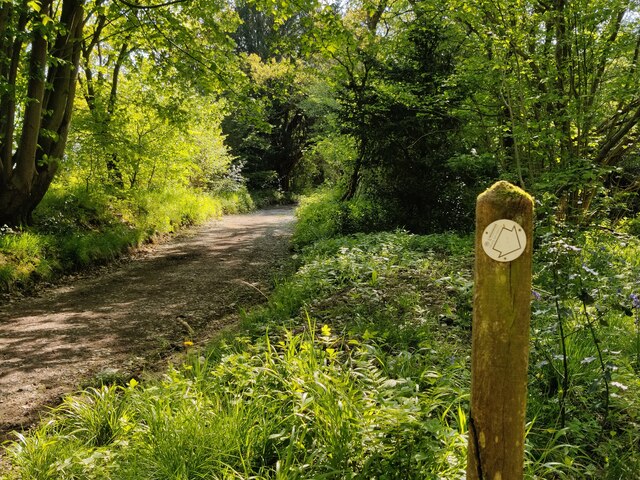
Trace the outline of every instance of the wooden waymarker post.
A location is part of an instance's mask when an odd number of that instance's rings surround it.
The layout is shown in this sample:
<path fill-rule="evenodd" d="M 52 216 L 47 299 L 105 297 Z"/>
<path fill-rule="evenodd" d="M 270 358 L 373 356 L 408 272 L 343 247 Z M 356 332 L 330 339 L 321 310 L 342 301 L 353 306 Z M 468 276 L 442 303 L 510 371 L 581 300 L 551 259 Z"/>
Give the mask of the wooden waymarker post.
<path fill-rule="evenodd" d="M 523 479 L 525 422 L 529 341 L 531 286 L 533 200 L 527 193 L 503 180 L 495 184 L 478 197 L 476 206 L 475 269 L 472 356 L 471 403 L 467 465 L 467 480 L 518 480 Z"/>

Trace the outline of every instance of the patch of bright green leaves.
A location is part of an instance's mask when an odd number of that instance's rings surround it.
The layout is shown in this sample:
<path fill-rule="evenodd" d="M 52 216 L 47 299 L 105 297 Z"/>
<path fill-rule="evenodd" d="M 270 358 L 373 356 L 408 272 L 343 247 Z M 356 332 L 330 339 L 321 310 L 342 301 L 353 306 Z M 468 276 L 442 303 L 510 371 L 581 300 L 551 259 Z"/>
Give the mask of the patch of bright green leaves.
<path fill-rule="evenodd" d="M 395 227 L 386 221 L 387 213 L 380 205 L 359 197 L 346 201 L 341 200 L 341 193 L 338 188 L 321 190 L 314 194 L 302 198 L 297 212 L 298 222 L 292 243 L 297 247 L 308 245 L 316 241 L 358 232 L 373 232 Z"/>

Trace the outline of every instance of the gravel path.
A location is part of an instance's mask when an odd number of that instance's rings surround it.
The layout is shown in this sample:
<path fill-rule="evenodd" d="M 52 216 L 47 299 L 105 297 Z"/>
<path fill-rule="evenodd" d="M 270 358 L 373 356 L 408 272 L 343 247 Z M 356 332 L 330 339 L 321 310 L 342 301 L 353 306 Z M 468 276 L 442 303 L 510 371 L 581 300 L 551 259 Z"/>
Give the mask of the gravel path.
<path fill-rule="evenodd" d="M 151 247 L 119 265 L 102 269 L 99 273 L 71 280 L 57 287 L 46 289 L 35 297 L 8 298 L 0 306 L 0 439 L 10 431 L 27 427 L 39 418 L 46 406 L 58 403 L 63 395 L 74 391 L 84 382 L 96 377 L 137 375 L 143 370 L 165 363 L 167 355 L 181 349 L 185 340 L 198 341 L 237 320 L 239 310 L 264 301 L 263 292 L 268 292 L 274 276 L 289 256 L 288 242 L 293 223 L 293 210 L 289 208 L 274 208 L 245 215 L 232 215 L 190 230 L 164 243 Z"/>

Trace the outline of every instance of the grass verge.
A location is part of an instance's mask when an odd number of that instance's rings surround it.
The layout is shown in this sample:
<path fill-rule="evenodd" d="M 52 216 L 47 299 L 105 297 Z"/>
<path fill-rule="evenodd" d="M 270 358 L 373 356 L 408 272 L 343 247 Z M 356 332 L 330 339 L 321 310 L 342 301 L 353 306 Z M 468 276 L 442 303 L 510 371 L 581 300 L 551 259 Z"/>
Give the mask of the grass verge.
<path fill-rule="evenodd" d="M 209 218 L 228 213 L 246 212 L 253 208 L 252 200 L 246 191 L 219 194 L 215 197 L 185 189 L 142 191 L 113 195 L 102 192 L 87 192 L 81 188 L 72 191 L 52 189 L 35 212 L 35 222 L 33 226 L 21 231 L 16 231 L 6 228 L 0 229 L 0 290 L 8 291 L 17 288 L 27 287 L 36 281 L 50 279 L 56 275 L 112 260 L 129 249 L 151 240 L 155 236 L 171 233 L 184 226 L 200 223 Z"/>

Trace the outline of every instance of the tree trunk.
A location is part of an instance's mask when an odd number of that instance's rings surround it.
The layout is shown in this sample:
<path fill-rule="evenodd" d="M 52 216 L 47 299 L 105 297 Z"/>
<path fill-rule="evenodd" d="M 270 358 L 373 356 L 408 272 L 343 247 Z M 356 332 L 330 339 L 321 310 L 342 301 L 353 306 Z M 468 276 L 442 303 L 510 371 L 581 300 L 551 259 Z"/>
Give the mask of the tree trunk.
<path fill-rule="evenodd" d="M 5 164 L 1 170 L 0 211 L 0 225 L 5 224 L 12 226 L 29 224 L 34 209 L 42 199 L 54 177 L 65 149 L 75 94 L 83 24 L 83 0 L 64 0 L 59 21 L 62 28 L 51 47 L 41 27 L 35 25 L 31 38 L 27 97 L 18 148 L 11 156 L 8 170 Z M 41 3 L 41 11 L 52 17 L 51 7 L 54 0 L 46 0 Z M 47 67 L 48 54 L 61 60 Z M 7 148 L 6 139 L 2 148 Z M 15 123 L 11 118 L 10 125 Z M 6 113 L 3 119 L 7 120 Z"/>
<path fill-rule="evenodd" d="M 360 172 L 363 161 L 363 157 L 361 153 L 357 158 L 352 172 L 345 192 L 341 198 L 342 201 L 348 201 L 354 198 L 355 195 L 358 188 L 361 176 L 360 177 Z"/>
<path fill-rule="evenodd" d="M 368 141 L 364 135 L 361 135 L 361 139 L 358 151 L 358 155 L 356 158 L 354 166 L 348 182 L 346 191 L 341 198 L 342 201 L 347 201 L 352 200 L 355 196 L 359 186 L 361 178 L 361 173 L 365 157 L 367 155 Z"/>
<path fill-rule="evenodd" d="M 106 110 L 102 110 L 102 102 L 96 102 L 96 89 L 91 62 L 91 57 L 93 50 L 98 43 L 100 34 L 106 22 L 106 17 L 102 16 L 98 22 L 98 26 L 89 43 L 82 47 L 83 67 L 86 80 L 86 89 L 85 98 L 90 111 L 94 119 L 100 126 L 98 131 L 100 136 L 108 137 L 111 120 L 115 112 L 117 101 L 120 70 L 130 52 L 128 36 L 121 46 L 113 68 L 110 91 L 106 104 Z M 118 153 L 114 151 L 106 156 L 106 163 L 107 177 L 111 185 L 119 189 L 124 189 L 123 176 L 119 166 Z"/>

